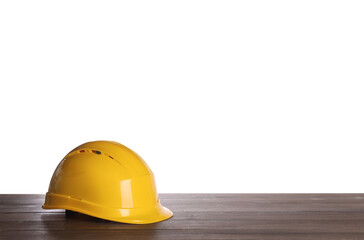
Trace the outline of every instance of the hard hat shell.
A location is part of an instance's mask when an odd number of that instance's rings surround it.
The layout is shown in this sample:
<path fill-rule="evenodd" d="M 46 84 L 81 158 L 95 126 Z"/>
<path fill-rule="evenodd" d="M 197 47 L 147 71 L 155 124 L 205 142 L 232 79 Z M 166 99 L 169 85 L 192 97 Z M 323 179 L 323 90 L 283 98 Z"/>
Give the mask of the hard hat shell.
<path fill-rule="evenodd" d="M 67 154 L 57 167 L 52 177 L 42 208 L 47 209 L 64 209 L 78 212 L 103 219 L 120 222 L 138 224 L 146 224 L 161 221 L 172 217 L 173 213 L 168 209 L 161 206 L 156 189 L 154 175 L 148 166 L 138 154 L 123 145 L 116 142 L 108 141 L 95 141 L 83 144 L 77 147 Z"/>

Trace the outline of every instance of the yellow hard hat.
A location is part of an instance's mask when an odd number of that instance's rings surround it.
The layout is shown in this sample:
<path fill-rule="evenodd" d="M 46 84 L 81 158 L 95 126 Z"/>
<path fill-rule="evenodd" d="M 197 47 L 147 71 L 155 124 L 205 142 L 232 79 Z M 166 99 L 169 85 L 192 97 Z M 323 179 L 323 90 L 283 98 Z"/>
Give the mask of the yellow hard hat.
<path fill-rule="evenodd" d="M 141 157 L 136 153 L 123 145 L 116 142 L 108 141 L 96 141 L 83 144 L 74 149 L 64 157 L 57 167 L 53 175 L 45 198 L 45 202 L 42 207 L 45 209 L 64 209 L 78 212 L 103 219 L 120 222 L 138 224 L 146 224 L 161 221 L 172 217 L 173 213 L 168 209 L 161 206 L 156 189 L 154 177 L 153 173 Z"/>

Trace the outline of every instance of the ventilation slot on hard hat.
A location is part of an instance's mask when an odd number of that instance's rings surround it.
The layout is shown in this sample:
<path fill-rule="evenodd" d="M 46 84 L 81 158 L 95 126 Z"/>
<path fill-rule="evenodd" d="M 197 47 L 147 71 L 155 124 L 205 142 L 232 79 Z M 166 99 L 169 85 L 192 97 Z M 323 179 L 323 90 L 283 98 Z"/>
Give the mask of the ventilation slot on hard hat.
<path fill-rule="evenodd" d="M 82 149 L 84 150 L 79 150 L 79 153 L 83 153 L 90 152 L 90 151 L 95 154 L 102 155 L 102 154 L 107 156 L 112 159 L 113 159 L 115 158 L 105 153 L 100 152 L 102 151 L 94 150 L 86 150 Z"/>
<path fill-rule="evenodd" d="M 113 157 L 108 154 L 104 153 L 100 152 L 102 151 L 94 150 L 87 150 L 83 149 L 78 151 L 79 153 L 83 153 L 90 152 L 100 155 L 105 155 L 112 159 L 114 159 Z"/>

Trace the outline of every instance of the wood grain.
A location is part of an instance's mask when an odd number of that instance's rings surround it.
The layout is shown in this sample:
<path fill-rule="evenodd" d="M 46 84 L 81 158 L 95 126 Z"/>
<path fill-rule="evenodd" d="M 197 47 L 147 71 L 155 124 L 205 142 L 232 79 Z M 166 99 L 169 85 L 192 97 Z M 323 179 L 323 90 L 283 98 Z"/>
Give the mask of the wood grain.
<path fill-rule="evenodd" d="M 174 217 L 168 220 L 154 224 L 140 225 L 124 224 L 98 219 L 85 215 L 71 212 L 66 214 L 64 210 L 44 210 L 40 207 L 44 199 L 44 195 L 2 194 L 0 198 L 0 239 L 148 239 L 279 239 L 364 239 L 364 194 L 159 194 L 162 204 L 174 211 Z"/>

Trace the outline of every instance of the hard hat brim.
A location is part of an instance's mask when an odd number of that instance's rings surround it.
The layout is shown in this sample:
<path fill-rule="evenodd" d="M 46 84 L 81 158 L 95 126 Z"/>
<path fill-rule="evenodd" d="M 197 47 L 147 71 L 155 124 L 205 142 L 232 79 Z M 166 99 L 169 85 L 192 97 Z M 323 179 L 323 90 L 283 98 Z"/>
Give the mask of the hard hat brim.
<path fill-rule="evenodd" d="M 158 202 L 155 207 L 147 208 L 135 208 L 129 209 L 121 208 L 123 209 L 115 208 L 106 208 L 102 206 L 80 199 L 76 199 L 69 196 L 60 195 L 60 194 L 47 193 L 45 202 L 42 206 L 43 209 L 64 209 L 82 213 L 91 216 L 111 221 L 134 224 L 146 224 L 158 222 L 171 218 L 173 214 L 169 209 L 164 207 Z"/>

